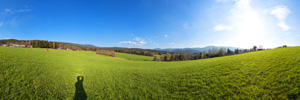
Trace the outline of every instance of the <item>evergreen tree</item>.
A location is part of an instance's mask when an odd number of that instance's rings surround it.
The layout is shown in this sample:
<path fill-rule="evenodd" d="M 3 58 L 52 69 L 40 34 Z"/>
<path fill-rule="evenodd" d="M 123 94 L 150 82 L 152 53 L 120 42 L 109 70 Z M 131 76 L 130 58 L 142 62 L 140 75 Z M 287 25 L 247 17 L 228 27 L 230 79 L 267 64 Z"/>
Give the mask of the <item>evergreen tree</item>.
<path fill-rule="evenodd" d="M 227 51 L 227 55 L 230 55 L 231 53 L 231 51 L 228 47 Z"/>
<path fill-rule="evenodd" d="M 237 49 L 235 49 L 235 54 L 239 54 L 239 50 Z"/>

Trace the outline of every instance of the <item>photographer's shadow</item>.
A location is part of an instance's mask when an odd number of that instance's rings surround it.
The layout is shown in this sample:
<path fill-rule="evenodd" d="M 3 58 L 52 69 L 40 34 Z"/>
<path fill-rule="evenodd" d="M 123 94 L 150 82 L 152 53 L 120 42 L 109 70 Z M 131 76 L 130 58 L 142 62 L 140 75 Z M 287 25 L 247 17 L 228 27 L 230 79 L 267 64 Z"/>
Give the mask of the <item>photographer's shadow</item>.
<path fill-rule="evenodd" d="M 83 87 L 83 83 L 84 77 L 83 76 L 78 76 L 77 78 L 77 82 L 75 84 L 76 89 L 75 93 L 74 100 L 86 100 L 87 99 L 87 95 Z M 81 77 L 81 79 L 79 78 Z"/>

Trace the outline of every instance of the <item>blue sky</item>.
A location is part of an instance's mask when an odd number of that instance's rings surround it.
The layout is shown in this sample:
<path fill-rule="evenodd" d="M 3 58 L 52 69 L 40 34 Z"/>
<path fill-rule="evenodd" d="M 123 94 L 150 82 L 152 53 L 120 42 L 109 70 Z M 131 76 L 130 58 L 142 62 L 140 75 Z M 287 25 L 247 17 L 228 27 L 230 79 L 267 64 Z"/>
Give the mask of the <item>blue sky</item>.
<path fill-rule="evenodd" d="M 289 46 L 293 46 L 300 45 L 300 15 L 299 0 L 0 0 L 0 39 L 5 39 L 12 38 L 24 40 L 30 40 L 34 39 L 77 43 L 84 44 L 90 44 L 102 47 L 127 47 L 150 48 L 172 48 L 195 47 L 202 47 L 210 45 L 249 48 L 255 45 L 262 45 L 266 48 L 276 47 L 285 44 Z"/>

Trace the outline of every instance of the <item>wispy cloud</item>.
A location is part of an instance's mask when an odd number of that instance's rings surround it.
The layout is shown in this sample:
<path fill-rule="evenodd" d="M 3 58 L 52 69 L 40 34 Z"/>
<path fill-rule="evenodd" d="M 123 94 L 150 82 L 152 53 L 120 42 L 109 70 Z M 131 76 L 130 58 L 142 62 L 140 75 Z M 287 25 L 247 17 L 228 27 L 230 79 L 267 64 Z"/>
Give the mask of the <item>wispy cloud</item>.
<path fill-rule="evenodd" d="M 141 46 L 145 45 L 146 43 L 144 39 L 137 37 L 136 36 L 134 40 L 138 42 L 136 45 Z"/>
<path fill-rule="evenodd" d="M 139 41 L 144 41 L 144 39 L 137 37 L 136 37 L 132 40 Z"/>
<path fill-rule="evenodd" d="M 285 20 L 286 18 L 291 12 L 288 7 L 284 6 L 278 6 L 274 8 L 273 9 L 270 13 L 271 14 L 275 16 L 279 21 L 277 23 L 278 26 L 282 28 L 282 29 L 286 31 L 290 29 L 290 27 L 286 24 Z"/>
<path fill-rule="evenodd" d="M 12 12 L 10 11 L 12 10 L 7 8 L 3 10 L 4 12 L 2 13 L 6 14 L 10 12 Z"/>
<path fill-rule="evenodd" d="M 3 9 L 2 15 L 3 14 L 16 13 L 28 12 L 32 10 L 33 9 L 19 9 L 15 10 L 7 8 Z"/>
<path fill-rule="evenodd" d="M 168 35 L 164 35 L 164 37 L 168 37 Z"/>
<path fill-rule="evenodd" d="M 136 36 L 133 40 L 135 41 L 122 41 L 117 44 L 132 44 L 138 46 L 142 46 L 146 44 L 147 44 L 144 39 L 137 37 Z"/>
<path fill-rule="evenodd" d="M 32 10 L 30 9 L 20 9 L 18 10 L 13 11 L 15 12 L 28 12 Z"/>
<path fill-rule="evenodd" d="M 216 25 L 213 29 L 216 31 L 220 31 L 225 30 L 229 31 L 233 29 L 232 28 L 231 26 L 227 26 L 220 24 L 218 25 Z"/>
<path fill-rule="evenodd" d="M 169 43 L 170 45 L 174 45 L 176 43 Z"/>
<path fill-rule="evenodd" d="M 159 44 L 155 42 L 154 42 L 150 39 L 149 38 L 149 42 L 154 45 L 158 46 Z"/>
<path fill-rule="evenodd" d="M 17 24 L 17 20 L 18 16 L 15 16 L 12 20 L 8 21 L 12 27 L 15 27 L 19 24 Z"/>
<path fill-rule="evenodd" d="M 18 9 L 16 10 L 8 8 L 4 8 L 6 9 L 2 9 L 4 10 L 0 12 L 0 18 L 2 21 L 0 22 L 0 26 L 3 26 L 5 24 L 9 24 L 14 27 L 17 26 L 17 19 L 19 15 L 16 13 L 19 13 L 28 12 L 32 10 L 33 9 Z M 12 18 L 13 17 L 8 18 L 6 18 L 10 16 L 16 16 Z"/>
<path fill-rule="evenodd" d="M 136 45 L 137 43 L 136 42 L 128 41 L 122 41 L 118 43 L 121 44 L 132 44 Z"/>

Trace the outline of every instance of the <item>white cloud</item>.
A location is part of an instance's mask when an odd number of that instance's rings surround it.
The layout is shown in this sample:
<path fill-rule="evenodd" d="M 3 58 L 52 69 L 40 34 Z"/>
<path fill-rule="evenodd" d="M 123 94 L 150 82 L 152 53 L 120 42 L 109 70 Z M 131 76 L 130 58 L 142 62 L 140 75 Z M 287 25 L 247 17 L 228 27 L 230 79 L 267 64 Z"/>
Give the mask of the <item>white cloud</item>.
<path fill-rule="evenodd" d="M 285 6 L 278 6 L 274 8 L 271 12 L 271 14 L 275 15 L 275 17 L 281 20 L 283 20 L 292 12 L 289 10 L 290 9 Z"/>
<path fill-rule="evenodd" d="M 276 24 L 283 29 L 285 31 L 289 30 L 291 28 L 283 21 L 281 21 Z"/>
<path fill-rule="evenodd" d="M 137 37 L 134 38 L 136 39 L 132 39 L 138 42 L 136 45 L 140 46 L 144 46 L 142 45 L 146 44 L 145 40 L 141 38 Z"/>
<path fill-rule="evenodd" d="M 132 40 L 139 41 L 144 41 L 144 39 L 137 37 L 136 37 Z"/>
<path fill-rule="evenodd" d="M 168 35 L 163 35 L 166 37 L 168 37 Z"/>
<path fill-rule="evenodd" d="M 217 25 L 214 27 L 215 32 L 216 31 L 228 30 L 228 31 L 232 30 L 232 27 L 230 26 L 225 26 L 221 24 Z"/>
<path fill-rule="evenodd" d="M 146 44 L 146 42 L 145 41 L 141 41 L 137 43 L 138 46 L 142 46 Z"/>
<path fill-rule="evenodd" d="M 118 43 L 121 44 L 132 44 L 136 45 L 137 43 L 136 42 L 128 41 L 122 41 Z"/>
<path fill-rule="evenodd" d="M 238 8 L 251 8 L 250 3 L 252 0 L 234 0 L 236 1 L 235 6 Z"/>
<path fill-rule="evenodd" d="M 279 21 L 278 23 L 277 21 L 277 25 L 282 28 L 282 29 L 286 31 L 290 29 L 290 28 L 285 22 L 286 17 L 291 13 L 291 12 L 288 7 L 284 6 L 278 6 L 274 8 L 273 9 L 270 13 L 271 14 L 275 16 Z"/>
<path fill-rule="evenodd" d="M 141 38 L 137 37 L 136 36 L 133 40 L 137 41 L 136 42 L 130 41 L 122 41 L 117 44 L 132 44 L 138 46 L 142 46 L 146 44 L 145 40 Z"/>

